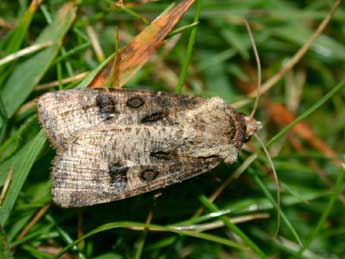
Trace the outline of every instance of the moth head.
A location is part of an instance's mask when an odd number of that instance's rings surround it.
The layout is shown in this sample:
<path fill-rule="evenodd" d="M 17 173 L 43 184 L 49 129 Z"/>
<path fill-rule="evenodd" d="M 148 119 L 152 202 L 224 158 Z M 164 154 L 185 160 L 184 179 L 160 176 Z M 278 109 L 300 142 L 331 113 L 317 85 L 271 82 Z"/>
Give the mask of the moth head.
<path fill-rule="evenodd" d="M 262 124 L 261 122 L 256 120 L 250 116 L 245 116 L 244 119 L 245 119 L 246 127 L 245 142 L 249 141 L 252 136 L 259 130 L 262 128 Z"/>

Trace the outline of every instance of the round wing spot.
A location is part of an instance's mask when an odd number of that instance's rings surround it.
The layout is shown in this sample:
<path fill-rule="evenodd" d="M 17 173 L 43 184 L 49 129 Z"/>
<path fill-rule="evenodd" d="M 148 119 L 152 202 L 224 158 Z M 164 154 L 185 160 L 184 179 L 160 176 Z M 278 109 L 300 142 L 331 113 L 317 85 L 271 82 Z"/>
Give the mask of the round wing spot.
<path fill-rule="evenodd" d="M 160 172 L 150 169 L 148 169 L 144 171 L 141 174 L 141 179 L 144 181 L 148 182 L 152 181 L 157 178 L 157 177 L 159 173 Z"/>
<path fill-rule="evenodd" d="M 131 108 L 138 108 L 145 104 L 144 99 L 139 96 L 134 96 L 136 97 L 133 97 L 127 100 L 126 105 Z"/>
<path fill-rule="evenodd" d="M 169 150 L 168 151 L 160 150 L 152 150 L 150 153 L 150 157 L 160 160 L 168 160 L 174 158 L 174 152 Z"/>

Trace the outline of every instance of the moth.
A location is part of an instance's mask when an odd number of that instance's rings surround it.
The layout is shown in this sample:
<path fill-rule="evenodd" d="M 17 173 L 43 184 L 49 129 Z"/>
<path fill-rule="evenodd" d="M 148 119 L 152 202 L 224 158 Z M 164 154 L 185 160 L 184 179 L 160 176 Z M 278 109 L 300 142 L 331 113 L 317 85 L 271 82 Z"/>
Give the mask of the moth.
<path fill-rule="evenodd" d="M 215 97 L 207 99 L 193 96 L 142 90 L 98 89 L 76 89 L 45 93 L 37 102 L 39 119 L 47 135 L 58 152 L 51 175 L 52 179 L 52 196 L 55 203 L 62 207 L 81 207 L 118 200 L 144 193 L 179 182 L 206 172 L 214 168 L 222 162 L 230 164 L 236 161 L 242 146 L 258 129 L 260 123 L 238 112 L 219 97 Z"/>

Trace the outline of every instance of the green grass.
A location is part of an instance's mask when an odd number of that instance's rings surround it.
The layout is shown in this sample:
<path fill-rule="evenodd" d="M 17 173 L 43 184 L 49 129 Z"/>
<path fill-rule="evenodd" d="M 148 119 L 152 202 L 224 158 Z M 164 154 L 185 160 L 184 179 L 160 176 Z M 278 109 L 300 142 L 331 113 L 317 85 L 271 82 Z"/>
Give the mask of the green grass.
<path fill-rule="evenodd" d="M 164 189 L 117 202 L 78 209 L 61 209 L 53 204 L 50 195 L 50 173 L 55 152 L 50 146 L 37 120 L 34 100 L 44 92 L 77 87 L 87 87 L 95 75 L 109 59 L 100 64 L 85 28 L 90 25 L 96 33 L 105 56 L 111 58 L 116 48 L 114 29 L 118 25 L 120 36 L 119 49 L 128 44 L 129 35 L 134 36 L 169 6 L 171 1 L 160 1 L 121 10 L 114 7 L 111 1 L 79 1 L 75 7 L 70 4 L 61 9 L 65 1 L 47 0 L 35 9 L 27 0 L 16 2 L 4 0 L 0 2 L 0 59 L 32 45 L 50 41 L 53 45 L 0 66 L 0 185 L 2 189 L 10 183 L 0 207 L 0 258 L 53 258 L 64 253 L 77 258 L 250 258 L 254 257 L 299 258 L 345 258 L 344 237 L 344 168 L 340 165 L 345 156 L 345 28 L 345 9 L 342 3 L 330 23 L 306 54 L 289 72 L 262 97 L 256 117 L 264 124 L 259 133 L 272 155 L 281 184 L 281 224 L 278 235 L 274 236 L 277 223 L 276 187 L 270 173 L 269 163 L 256 140 L 251 141 L 249 151 L 244 149 L 237 163 L 230 166 L 222 165 L 211 172 Z M 315 32 L 318 25 L 327 15 L 334 1 L 292 1 L 282 0 L 272 1 L 198 0 L 184 16 L 156 54 L 155 59 L 144 66 L 124 87 L 132 89 L 140 88 L 190 94 L 207 97 L 218 96 L 231 103 L 246 99 L 249 104 L 239 109 L 249 115 L 254 102 L 245 95 L 255 87 L 256 64 L 248 34 L 240 19 L 247 18 L 251 26 L 261 61 L 263 83 L 275 75 Z M 296 117 L 291 121 L 279 124 L 267 108 L 269 103 L 278 103 Z M 309 140 L 297 134 L 293 127 L 301 121 L 306 122 L 314 134 Z M 210 196 L 235 172 L 241 177 L 230 179 L 231 183 L 212 203 Z M 92 71 L 85 79 L 63 84 L 65 79 L 86 71 Z M 36 86 L 56 81 L 56 86 L 43 90 L 36 90 Z M 336 155 L 337 159 L 326 157 L 325 144 Z M 258 157 L 237 171 L 236 170 L 249 158 Z M 41 210 L 42 214 L 38 221 L 32 221 Z M 26 233 L 22 232 L 30 223 L 34 223 Z M 195 214 L 201 206 L 204 212 Z M 325 142 L 318 149 L 319 140 Z M 147 222 L 148 215 L 152 215 L 152 220 Z"/>

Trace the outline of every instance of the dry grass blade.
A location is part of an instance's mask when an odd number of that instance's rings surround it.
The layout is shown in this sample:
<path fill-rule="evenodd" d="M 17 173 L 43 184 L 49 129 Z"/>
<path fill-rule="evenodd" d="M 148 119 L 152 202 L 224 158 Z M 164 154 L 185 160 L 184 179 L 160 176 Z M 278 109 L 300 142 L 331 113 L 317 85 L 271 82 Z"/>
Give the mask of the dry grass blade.
<path fill-rule="evenodd" d="M 187 225 L 175 226 L 171 226 L 171 227 L 176 229 L 177 230 L 194 230 L 199 231 L 199 232 L 212 230 L 218 228 L 224 227 L 224 222 L 220 220 L 217 220 L 209 223 L 199 224 Z M 229 218 L 229 219 L 233 224 L 237 224 L 256 220 L 261 219 L 265 219 L 270 218 L 270 214 L 266 213 L 255 213 L 257 214 L 253 214 L 235 217 Z M 140 230 L 145 231 L 143 230 L 156 231 L 161 231 L 154 228 L 146 227 L 133 227 L 132 230 Z"/>
<path fill-rule="evenodd" d="M 298 63 L 310 48 L 315 41 L 320 35 L 328 25 L 337 9 L 341 2 L 341 0 L 336 0 L 328 14 L 320 24 L 313 34 L 308 40 L 299 50 L 279 72 L 263 84 L 259 92 L 257 89 L 253 91 L 249 94 L 249 96 L 254 97 L 259 94 L 261 94 L 267 91 L 283 78 L 288 71 Z"/>
<path fill-rule="evenodd" d="M 43 217 L 49 208 L 50 208 L 51 204 L 46 204 L 48 205 L 43 206 L 34 217 L 30 222 L 20 233 L 17 238 L 17 240 L 18 240 L 24 237 L 35 224 Z"/>
<path fill-rule="evenodd" d="M 326 156 L 332 158 L 335 164 L 339 167 L 341 166 L 342 162 L 337 156 L 336 152 L 330 147 L 320 138 L 319 138 L 305 122 L 300 122 L 292 128 L 292 131 L 300 136 L 304 139 L 314 148 L 319 151 Z M 280 125 L 287 125 L 296 119 L 296 116 L 288 111 L 283 105 L 276 103 L 266 101 L 265 105 L 267 111 L 271 116 L 276 123 Z"/>
<path fill-rule="evenodd" d="M 13 169 L 10 169 L 10 170 L 7 176 L 1 192 L 0 199 L 0 207 L 2 204 L 6 194 L 11 181 L 13 176 Z"/>
<path fill-rule="evenodd" d="M 101 72 L 97 75 L 90 85 L 93 88 L 104 86 L 111 76 L 111 71 L 118 71 L 118 76 L 114 79 L 119 82 L 113 82 L 113 85 L 122 86 L 149 60 L 156 50 L 162 43 L 165 38 L 176 24 L 195 1 L 196 0 L 186 0 L 166 12 L 154 21 L 143 31 L 139 34 L 123 49 L 119 53 L 116 60 L 118 67 L 114 70 L 113 65 L 115 59 L 111 59 Z"/>
<path fill-rule="evenodd" d="M 61 84 L 65 84 L 81 80 L 85 78 L 89 73 L 90 72 L 85 72 L 78 74 L 71 77 L 66 78 L 60 81 L 55 81 L 38 85 L 34 90 L 43 90 L 58 86 Z"/>
<path fill-rule="evenodd" d="M 23 49 L 17 52 L 0 59 L 0 66 L 15 60 L 26 55 L 28 55 L 37 51 L 44 48 L 48 47 L 52 45 L 52 43 L 53 42 L 49 41 L 48 42 L 37 44 L 31 46 Z"/>
<path fill-rule="evenodd" d="M 104 53 L 100 44 L 98 37 L 96 33 L 91 25 L 88 25 L 86 29 L 88 35 L 93 49 L 99 62 L 103 62 L 105 58 Z"/>
<path fill-rule="evenodd" d="M 44 76 L 60 49 L 64 37 L 70 28 L 76 16 L 76 6 L 71 3 L 66 3 L 60 10 L 52 23 L 45 28 L 40 34 L 34 43 L 37 44 L 44 43 L 51 40 L 54 44 L 48 48 L 42 50 L 26 60 L 17 65 L 2 88 L 2 93 L 1 97 L 7 117 L 10 118 L 28 97 L 36 85 Z"/>

